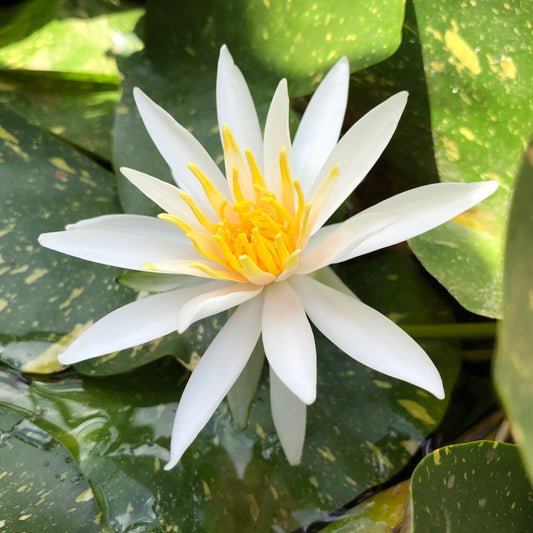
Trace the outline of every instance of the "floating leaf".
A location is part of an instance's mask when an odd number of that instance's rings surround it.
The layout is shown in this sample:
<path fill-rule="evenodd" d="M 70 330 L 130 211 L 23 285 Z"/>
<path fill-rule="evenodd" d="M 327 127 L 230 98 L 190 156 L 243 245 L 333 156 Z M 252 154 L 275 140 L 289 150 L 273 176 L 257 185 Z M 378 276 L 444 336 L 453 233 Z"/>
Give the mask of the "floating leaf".
<path fill-rule="evenodd" d="M 524 159 L 522 168 L 518 178 L 511 211 L 505 261 L 504 286 L 504 319 L 499 328 L 497 357 L 495 363 L 495 380 L 511 422 L 514 436 L 520 446 L 529 475 L 533 480 L 533 417 L 530 406 L 533 399 L 533 391 L 531 386 L 533 378 L 533 364 L 531 356 L 531 347 L 533 343 L 532 325 L 533 321 L 533 215 L 530 202 L 533 197 L 533 160 L 530 146 Z"/>
<path fill-rule="evenodd" d="M 500 183 L 500 188 L 491 198 L 442 227 L 410 241 L 410 245 L 426 268 L 470 311 L 498 318 L 502 312 L 502 252 L 510 195 L 520 163 L 523 146 L 533 127 L 533 103 L 530 81 L 533 71 L 530 59 L 533 49 L 530 27 L 533 4 L 514 0 L 496 6 L 488 2 L 465 3 L 460 0 L 445 3 L 414 0 L 423 53 L 425 70 L 428 87 L 436 157 L 441 181 L 467 182 L 494 179 Z"/>
<path fill-rule="evenodd" d="M 13 412 L 0 408 L 0 497 L 2 501 L 2 513 L 0 519 L 0 529 L 12 532 L 40 533 L 45 529 L 52 531 L 81 531 L 89 533 L 101 531 L 98 522 L 98 510 L 92 490 L 69 451 L 40 428 Z"/>
<path fill-rule="evenodd" d="M 447 446 L 437 450 L 424 458 L 414 471 L 411 483 L 412 533 L 424 533 L 431 531 L 471 532 L 473 527 L 478 531 L 528 531 L 533 519 L 533 491 L 521 463 L 517 446 L 489 441 L 481 441 L 472 443 Z"/>

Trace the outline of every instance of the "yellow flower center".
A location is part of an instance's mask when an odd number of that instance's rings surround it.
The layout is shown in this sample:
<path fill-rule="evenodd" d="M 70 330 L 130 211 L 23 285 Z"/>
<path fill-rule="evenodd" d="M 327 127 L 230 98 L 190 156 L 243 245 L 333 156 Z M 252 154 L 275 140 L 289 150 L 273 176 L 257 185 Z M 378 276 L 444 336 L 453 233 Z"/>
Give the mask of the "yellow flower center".
<path fill-rule="evenodd" d="M 246 165 L 230 128 L 224 124 L 222 133 L 227 177 L 236 202 L 232 203 L 220 193 L 196 165 L 189 163 L 189 168 L 201 184 L 211 205 L 219 220 L 215 222 L 200 209 L 192 198 L 184 192 L 180 193 L 204 231 L 192 227 L 179 218 L 167 213 L 160 214 L 159 218 L 172 222 L 183 231 L 203 257 L 222 266 L 221 270 L 199 261 L 189 264 L 211 277 L 263 285 L 271 282 L 280 276 L 286 277 L 297 265 L 302 250 L 306 245 L 320 208 L 338 174 L 338 165 L 334 166 L 327 177 L 314 194 L 310 202 L 306 202 L 299 182 L 291 177 L 286 147 L 281 149 L 279 155 L 279 166 L 281 179 L 280 198 L 269 190 L 250 149 L 245 149 Z M 156 267 L 146 263 L 147 268 Z"/>

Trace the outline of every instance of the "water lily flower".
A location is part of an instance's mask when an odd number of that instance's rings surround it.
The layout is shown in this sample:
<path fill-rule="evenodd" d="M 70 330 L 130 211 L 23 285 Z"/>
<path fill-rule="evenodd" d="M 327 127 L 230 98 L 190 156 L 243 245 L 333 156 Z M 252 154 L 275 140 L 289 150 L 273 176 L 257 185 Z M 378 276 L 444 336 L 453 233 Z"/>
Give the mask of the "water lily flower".
<path fill-rule="evenodd" d="M 172 171 L 177 187 L 134 169 L 121 168 L 123 175 L 165 211 L 158 218 L 125 214 L 96 217 L 67 226 L 66 231 L 42 234 L 39 241 L 43 246 L 84 259 L 119 267 L 165 273 L 188 274 L 196 283 L 143 298 L 111 312 L 78 337 L 60 356 L 62 364 L 70 364 L 144 343 L 174 331 L 184 332 L 193 322 L 231 308 L 235 309 L 194 369 L 178 404 L 172 435 L 169 468 L 175 466 L 237 380 L 260 338 L 270 367 L 271 405 L 274 423 L 287 458 L 293 464 L 299 463 L 304 443 L 306 407 L 316 399 L 316 347 L 309 319 L 322 333 L 349 356 L 371 368 L 425 389 L 440 399 L 445 396 L 439 372 L 423 349 L 393 322 L 355 297 L 327 267 L 402 241 L 440 225 L 489 196 L 498 186 L 493 182 L 432 184 L 399 194 L 338 224 L 324 225 L 376 162 L 395 130 L 407 100 L 406 92 L 396 94 L 369 112 L 339 138 L 347 101 L 349 72 L 348 59 L 342 58 L 324 78 L 308 105 L 292 143 L 288 128 L 289 102 L 286 79 L 279 83 L 269 108 L 263 136 L 250 92 L 243 76 L 225 46 L 220 50 L 216 91 L 218 120 L 224 155 L 226 178 L 195 137 L 137 88 L 134 93 L 139 112 L 152 139 Z"/>

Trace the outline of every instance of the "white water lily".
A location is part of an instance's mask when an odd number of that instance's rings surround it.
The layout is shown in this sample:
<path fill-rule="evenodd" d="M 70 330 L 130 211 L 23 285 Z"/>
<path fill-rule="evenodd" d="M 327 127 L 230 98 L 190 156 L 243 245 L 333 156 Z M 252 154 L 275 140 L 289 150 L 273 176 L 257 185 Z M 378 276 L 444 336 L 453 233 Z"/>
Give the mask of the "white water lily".
<path fill-rule="evenodd" d="M 316 274 L 320 269 L 408 239 L 442 224 L 490 195 L 498 187 L 495 182 L 432 184 L 397 195 L 338 224 L 323 225 L 370 170 L 389 141 L 404 109 L 407 93 L 396 94 L 363 116 L 338 142 L 347 100 L 349 73 L 347 58 L 341 59 L 325 77 L 307 107 L 292 144 L 288 126 L 289 102 L 286 80 L 280 82 L 272 100 L 262 135 L 249 88 L 225 46 L 220 49 L 216 90 L 219 127 L 224 151 L 226 178 L 198 141 L 138 88 L 133 95 L 150 136 L 172 170 L 177 187 L 135 170 L 123 168 L 121 173 L 166 212 L 157 218 L 122 214 L 98 217 L 67 226 L 66 231 L 40 235 L 40 244 L 86 260 L 132 269 L 196 276 L 195 284 L 143 298 L 109 313 L 76 339 L 60 356 L 62 364 L 70 364 L 144 343 L 172 332 L 182 332 L 194 322 L 225 310 L 236 308 L 200 360 L 187 383 L 178 406 L 172 434 L 169 469 L 177 463 L 239 377 L 260 337 L 270 366 L 271 405 L 275 426 L 285 453 L 292 464 L 299 463 L 304 443 L 306 408 L 316 397 L 316 348 L 309 320 L 332 342 L 352 358 L 376 370 L 416 385 L 443 399 L 444 392 L 439 372 L 422 348 L 390 320 L 357 299 L 329 269 L 326 284 Z"/>

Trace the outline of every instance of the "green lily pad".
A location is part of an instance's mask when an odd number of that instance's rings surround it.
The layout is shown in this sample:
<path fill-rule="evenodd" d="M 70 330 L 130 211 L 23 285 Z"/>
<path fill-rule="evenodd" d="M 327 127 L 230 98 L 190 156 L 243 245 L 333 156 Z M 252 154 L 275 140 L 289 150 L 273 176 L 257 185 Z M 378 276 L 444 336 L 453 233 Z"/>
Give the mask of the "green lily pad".
<path fill-rule="evenodd" d="M 468 182 L 493 179 L 500 183 L 500 188 L 493 196 L 435 232 L 411 240 L 410 245 L 425 267 L 470 311 L 492 317 L 502 317 L 502 260 L 503 240 L 505 236 L 510 195 L 521 160 L 523 146 L 532 129 L 533 105 L 530 81 L 533 71 L 530 59 L 533 47 L 529 25 L 533 13 L 531 4 L 515 0 L 496 6 L 487 2 L 465 3 L 459 0 L 444 3 L 414 0 L 422 48 L 431 112 L 436 159 L 441 181 Z M 483 286 L 485 290 L 471 292 L 471 286 Z"/>
<path fill-rule="evenodd" d="M 504 319 L 499 328 L 498 335 L 498 347 L 494 372 L 495 380 L 512 426 L 514 436 L 522 451 L 526 468 L 533 480 L 533 418 L 530 407 L 533 396 L 531 385 L 533 377 L 533 364 L 531 359 L 533 307 L 533 216 L 531 209 L 531 199 L 533 195 L 533 168 L 530 146 L 518 177 L 510 218 L 505 261 L 504 286 Z"/>
<path fill-rule="evenodd" d="M 133 31 L 144 10 L 136 9 L 114 13 L 116 6 L 102 4 L 99 11 L 96 4 L 88 5 L 46 1 L 46 5 L 56 19 L 31 35 L 0 50 L 0 64 L 11 69 L 0 71 L 0 101 L 33 124 L 50 131 L 69 142 L 106 161 L 111 161 L 111 139 L 115 107 L 120 98 L 118 72 L 116 68 L 114 56 L 127 56 L 141 49 L 142 44 Z M 20 6 L 18 17 L 0 29 L 0 36 L 18 27 L 23 27 L 20 17 L 27 21 L 28 15 L 43 7 L 41 2 L 27 2 Z"/>
<path fill-rule="evenodd" d="M 8 72 L 0 72 L 0 102 L 33 124 L 49 131 L 68 142 L 106 161 L 111 161 L 111 141 L 115 108 L 120 97 L 117 84 L 81 82 L 49 79 L 43 75 L 27 75 L 36 73 Z"/>
<path fill-rule="evenodd" d="M 57 1 L 45 2 L 49 21 L 31 33 L 19 31 L 21 39 L 0 48 L 0 64 L 3 68 L 27 70 L 96 73 L 113 76 L 118 80 L 118 73 L 116 63 L 111 51 L 131 53 L 143 48 L 139 39 L 132 50 L 132 40 L 130 36 L 124 37 L 122 33 L 130 34 L 142 13 L 140 9 L 119 12 L 109 4 L 97 6 L 93 4 L 77 5 L 73 2 L 61 2 Z M 20 28 L 20 19 L 29 20 L 28 13 L 35 11 L 43 13 L 44 9 L 43 2 L 28 2 L 19 9 L 18 16 L 3 28 L 4 33 L 13 30 L 13 26 Z M 46 20 L 42 14 L 42 23 Z"/>
<path fill-rule="evenodd" d="M 528 531 L 533 519 L 533 491 L 521 463 L 517 446 L 489 441 L 482 441 L 449 446 L 437 450 L 424 458 L 414 471 L 411 483 L 412 524 L 411 529 L 413 533 L 445 530 L 461 533 L 471 532 L 473 527 L 478 531 Z"/>
<path fill-rule="evenodd" d="M 69 451 L 62 445 L 41 429 L 12 411 L 0 408 L 0 495 L 2 502 L 2 510 L 0 520 L 0 527 L 6 531 L 36 533 L 43 531 L 43 527 L 51 531 L 82 531 L 88 533 L 101 531 L 98 522 L 98 510 L 92 490 Z"/>

